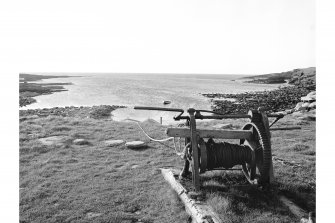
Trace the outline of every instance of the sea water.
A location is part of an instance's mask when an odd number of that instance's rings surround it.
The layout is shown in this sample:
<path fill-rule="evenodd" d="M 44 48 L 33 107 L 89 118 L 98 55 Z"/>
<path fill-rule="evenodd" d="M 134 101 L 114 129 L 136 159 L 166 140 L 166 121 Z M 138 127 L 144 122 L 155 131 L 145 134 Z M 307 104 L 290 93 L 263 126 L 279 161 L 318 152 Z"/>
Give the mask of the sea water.
<path fill-rule="evenodd" d="M 161 74 L 58 74 L 58 75 L 70 75 L 72 77 L 62 78 L 43 79 L 35 83 L 72 83 L 72 85 L 64 85 L 64 88 L 68 91 L 58 92 L 48 95 L 43 95 L 35 97 L 38 102 L 27 106 L 23 109 L 49 108 L 54 107 L 77 106 L 110 105 L 120 105 L 127 106 L 127 108 L 115 110 L 112 114 L 114 120 L 120 121 L 128 118 L 142 121 L 149 118 L 160 121 L 161 116 L 164 124 L 173 122 L 173 117 L 178 113 L 161 111 L 144 111 L 134 110 L 132 106 L 148 106 L 172 108 L 181 108 L 187 110 L 188 108 L 207 109 L 211 109 L 211 102 L 209 98 L 202 96 L 202 93 L 240 93 L 253 91 L 270 90 L 278 87 L 280 85 L 270 85 L 249 83 L 245 83 L 239 79 L 243 75 L 223 75 Z M 162 101 L 171 101 L 172 104 L 164 105 Z"/>

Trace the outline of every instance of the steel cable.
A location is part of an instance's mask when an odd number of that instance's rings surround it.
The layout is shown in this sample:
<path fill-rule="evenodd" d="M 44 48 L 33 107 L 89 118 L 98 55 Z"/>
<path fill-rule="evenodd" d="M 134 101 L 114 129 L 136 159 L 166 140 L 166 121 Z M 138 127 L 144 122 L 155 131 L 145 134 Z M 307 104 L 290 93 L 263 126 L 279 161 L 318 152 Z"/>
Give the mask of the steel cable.
<path fill-rule="evenodd" d="M 207 160 L 207 169 L 209 170 L 222 167 L 225 168 L 230 168 L 236 165 L 247 163 L 250 163 L 252 159 L 252 153 L 250 147 L 243 145 L 233 144 L 225 142 L 217 143 L 214 142 L 213 139 L 209 139 L 206 144 Z"/>
<path fill-rule="evenodd" d="M 175 138 L 176 137 L 171 137 L 163 139 L 155 139 L 149 136 L 145 131 L 140 125 L 140 121 L 132 119 L 127 118 L 129 119 L 124 119 L 127 120 L 131 121 L 136 122 L 136 123 L 142 131 L 151 141 L 158 142 L 165 142 L 170 140 L 173 139 L 174 146 L 175 152 L 178 156 L 181 156 L 182 154 L 182 152 L 178 152 L 177 149 Z M 179 146 L 180 148 L 180 145 Z"/>

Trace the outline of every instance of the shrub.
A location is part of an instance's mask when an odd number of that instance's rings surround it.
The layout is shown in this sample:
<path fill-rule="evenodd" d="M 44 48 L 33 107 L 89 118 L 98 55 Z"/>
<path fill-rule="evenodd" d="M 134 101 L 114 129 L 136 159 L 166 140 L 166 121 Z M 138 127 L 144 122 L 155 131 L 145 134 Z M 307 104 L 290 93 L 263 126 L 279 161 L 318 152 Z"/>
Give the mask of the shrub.
<path fill-rule="evenodd" d="M 92 111 L 89 112 L 89 117 L 92 118 L 96 119 L 109 118 L 111 116 L 111 112 L 115 109 L 111 106 L 107 105 L 103 105 L 101 106 L 93 106 Z"/>

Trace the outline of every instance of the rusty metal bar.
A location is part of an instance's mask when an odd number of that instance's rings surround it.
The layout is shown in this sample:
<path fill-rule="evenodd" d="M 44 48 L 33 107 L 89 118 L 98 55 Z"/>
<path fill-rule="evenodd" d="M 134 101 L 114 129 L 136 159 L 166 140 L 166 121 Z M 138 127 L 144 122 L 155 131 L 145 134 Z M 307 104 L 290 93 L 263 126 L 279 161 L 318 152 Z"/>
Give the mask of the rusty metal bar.
<path fill-rule="evenodd" d="M 232 118 L 230 119 L 239 118 L 250 118 L 250 115 L 244 114 L 237 114 L 233 115 L 218 115 L 206 116 L 202 116 L 202 115 L 195 118 L 198 119 L 227 119 Z"/>
<path fill-rule="evenodd" d="M 301 127 L 295 126 L 293 127 L 289 127 L 275 128 L 270 128 L 270 131 L 287 130 L 294 130 L 301 129 Z"/>
<path fill-rule="evenodd" d="M 248 130 L 212 130 L 202 129 L 198 129 L 197 128 L 196 133 L 200 138 L 212 138 L 233 139 L 246 139 L 250 140 L 252 136 L 252 132 Z M 182 138 L 186 137 L 186 138 L 191 136 L 190 129 L 186 128 L 167 128 L 166 133 L 168 136 L 173 137 L 182 137 Z"/>

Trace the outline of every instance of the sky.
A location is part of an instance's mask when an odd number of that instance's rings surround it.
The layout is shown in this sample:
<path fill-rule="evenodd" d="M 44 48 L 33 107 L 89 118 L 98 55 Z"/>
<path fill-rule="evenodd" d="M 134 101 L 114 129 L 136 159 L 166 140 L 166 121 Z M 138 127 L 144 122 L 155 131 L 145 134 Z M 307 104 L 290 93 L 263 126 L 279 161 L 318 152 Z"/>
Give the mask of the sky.
<path fill-rule="evenodd" d="M 13 1 L 1 2 L 0 11 L 1 38 L 5 40 L 0 43 L 16 62 L 21 72 L 119 72 L 152 73 L 200 73 L 223 74 L 256 74 L 287 71 L 292 69 L 315 66 L 315 2 L 311 0 L 232 0 L 218 1 L 214 0 L 196 1 L 169 0 L 165 1 L 154 0 L 92 1 L 31 1 Z M 8 44 L 6 42 L 15 42 L 15 46 Z M 19 56 L 20 61 L 14 59 Z"/>

